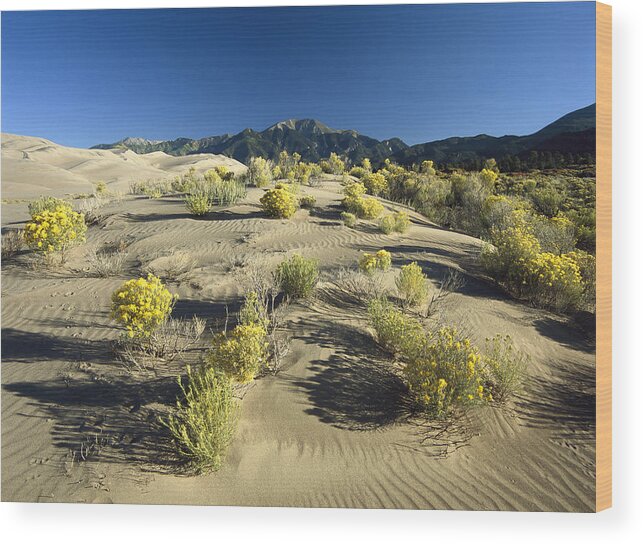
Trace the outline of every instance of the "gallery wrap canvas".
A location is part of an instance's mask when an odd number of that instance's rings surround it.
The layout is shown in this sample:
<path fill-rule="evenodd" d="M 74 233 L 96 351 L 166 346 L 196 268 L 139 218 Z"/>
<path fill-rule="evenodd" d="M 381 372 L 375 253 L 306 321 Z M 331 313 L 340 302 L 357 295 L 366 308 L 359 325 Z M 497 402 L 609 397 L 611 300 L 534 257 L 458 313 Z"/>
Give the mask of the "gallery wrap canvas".
<path fill-rule="evenodd" d="M 112 503 L 358 508 L 593 512 L 611 506 L 611 8 L 595 2 L 512 3 L 63 11 L 6 11 L 2 13 L 2 391 L 2 501 L 17 502 Z"/>

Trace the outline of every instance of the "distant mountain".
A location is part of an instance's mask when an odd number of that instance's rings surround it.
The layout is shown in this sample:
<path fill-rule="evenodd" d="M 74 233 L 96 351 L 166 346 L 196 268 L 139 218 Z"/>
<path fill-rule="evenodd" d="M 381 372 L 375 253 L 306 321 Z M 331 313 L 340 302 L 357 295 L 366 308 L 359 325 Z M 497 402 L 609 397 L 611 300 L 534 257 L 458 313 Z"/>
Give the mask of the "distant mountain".
<path fill-rule="evenodd" d="M 195 140 L 184 138 L 168 141 L 156 141 L 139 138 L 126 138 L 112 144 L 99 144 L 93 148 L 98 149 L 127 148 L 137 153 L 147 153 L 155 151 L 162 151 L 172 155 L 186 155 L 196 153 L 207 153 L 222 154 L 246 163 L 254 156 L 276 159 L 281 151 L 286 150 L 290 153 L 299 152 L 303 160 L 316 162 L 334 152 L 347 157 L 353 162 L 359 162 L 364 158 L 369 158 L 377 163 L 397 152 L 408 147 L 403 141 L 397 138 L 382 141 L 362 135 L 353 130 L 341 130 L 333 129 L 316 120 L 310 119 L 297 120 L 291 119 L 278 123 L 260 132 L 250 129 L 246 129 L 234 135 L 213 136 Z"/>
<path fill-rule="evenodd" d="M 408 165 L 430 159 L 441 165 L 476 167 L 485 159 L 493 157 L 503 162 L 505 169 L 519 168 L 526 161 L 574 162 L 580 157 L 593 157 L 595 152 L 596 108 L 594 104 L 565 115 L 537 132 L 526 136 L 509 136 L 496 137 L 483 134 L 471 137 L 456 137 L 409 146 L 398 138 L 381 141 L 361 134 L 353 130 L 336 130 L 314 119 L 290 119 L 275 124 L 260 132 L 248 128 L 234 135 L 227 134 L 199 139 L 180 138 L 169 141 L 158 141 L 139 138 L 126 138 L 118 142 L 94 146 L 95 149 L 125 148 L 140 154 L 161 151 L 173 155 L 187 155 L 197 153 L 209 153 L 226 155 L 247 164 L 250 158 L 255 156 L 276 159 L 281 151 L 298 152 L 305 161 L 318 161 L 334 152 L 349 159 L 354 164 L 368 157 L 376 166 L 387 158 Z"/>
<path fill-rule="evenodd" d="M 506 156 L 521 158 L 527 158 L 534 153 L 548 153 L 566 155 L 595 154 L 596 105 L 594 104 L 565 115 L 537 132 L 526 136 L 509 136 L 495 137 L 484 134 L 471 137 L 456 137 L 415 145 L 401 150 L 393 155 L 392 160 L 404 164 L 419 163 L 424 160 L 432 160 L 440 164 L 450 164 L 459 165 L 483 160 L 492 157 L 499 159 Z"/>

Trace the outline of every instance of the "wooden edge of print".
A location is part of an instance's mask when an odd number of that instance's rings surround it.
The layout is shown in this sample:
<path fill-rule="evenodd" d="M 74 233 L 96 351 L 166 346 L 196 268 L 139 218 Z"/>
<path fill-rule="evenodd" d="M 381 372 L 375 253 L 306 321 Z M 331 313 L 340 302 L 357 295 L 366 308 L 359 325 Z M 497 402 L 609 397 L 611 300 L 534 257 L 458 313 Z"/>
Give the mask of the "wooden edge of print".
<path fill-rule="evenodd" d="M 596 217 L 597 239 L 596 326 L 596 512 L 612 506 L 612 269 L 612 102 L 612 6 L 596 2 L 596 172 L 597 194 Z"/>

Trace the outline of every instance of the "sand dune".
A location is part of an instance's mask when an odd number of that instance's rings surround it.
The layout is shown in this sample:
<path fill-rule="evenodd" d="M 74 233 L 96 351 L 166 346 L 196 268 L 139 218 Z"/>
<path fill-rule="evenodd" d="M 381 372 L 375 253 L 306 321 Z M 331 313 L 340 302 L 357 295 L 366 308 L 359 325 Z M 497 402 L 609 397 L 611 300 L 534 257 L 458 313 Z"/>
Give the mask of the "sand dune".
<path fill-rule="evenodd" d="M 413 508 L 586 511 L 594 509 L 594 348 L 582 334 L 555 315 L 515 302 L 480 277 L 475 264 L 481 241 L 435 227 L 414 213 L 412 229 L 404 236 L 385 236 L 368 224 L 350 230 L 339 223 L 339 184 L 332 180 L 304 192 L 316 195 L 319 209 L 311 214 L 301 209 L 291 221 L 267 220 L 258 209 L 259 189 L 251 189 L 244 203 L 215 211 L 204 221 L 189 217 L 179 199 L 150 200 L 131 196 L 108 207 L 102 225 L 88 230 L 89 246 L 130 237 L 127 268 L 122 277 L 105 279 L 87 277 L 81 272 L 86 265 L 83 249 L 76 249 L 65 271 L 31 271 L 19 260 L 2 266 L 2 500 L 19 501 L 122 502 L 380 508 Z M 221 471 L 197 478 L 174 474 L 162 432 L 155 426 L 158 410 L 175 398 L 174 367 L 129 372 L 115 361 L 108 344 L 119 335 L 108 315 L 110 293 L 144 264 L 173 248 L 188 252 L 197 260 L 191 279 L 170 286 L 180 297 L 174 312 L 178 316 L 200 315 L 211 324 L 238 306 L 243 289 L 230 269 L 238 262 L 277 262 L 293 251 L 321 259 L 324 275 L 315 301 L 291 307 L 287 320 L 294 339 L 282 373 L 257 379 L 243 397 L 240 425 Z M 439 311 L 444 320 L 457 324 L 479 342 L 498 332 L 511 334 L 518 346 L 533 357 L 525 390 L 508 409 L 480 409 L 468 423 L 468 437 L 454 432 L 449 439 L 404 418 L 402 387 L 384 356 L 373 345 L 360 306 L 337 298 L 332 281 L 339 267 L 353 265 L 362 251 L 390 249 L 395 267 L 416 259 L 436 283 L 449 268 L 464 272 L 466 284 L 445 300 Z M 114 161 L 113 176 L 122 182 L 131 163 L 142 172 L 179 167 L 172 159 L 156 153 L 143 157 L 77 150 L 90 161 Z M 49 154 L 46 140 L 12 139 L 6 151 Z M 72 151 L 53 153 L 70 180 L 85 168 Z M 21 183 L 51 183 L 53 191 L 60 182 L 29 178 L 23 167 Z M 86 460 L 79 460 L 81 445 L 90 450 Z M 32 159 L 14 158 L 13 168 Z"/>
<path fill-rule="evenodd" d="M 203 154 L 174 157 L 161 152 L 139 155 L 129 150 L 94 150 L 64 147 L 46 139 L 2 133 L 2 198 L 7 199 L 36 198 L 42 194 L 49 194 L 53 196 L 63 196 L 67 194 L 92 192 L 96 182 L 103 181 L 116 191 L 127 191 L 129 182 L 148 179 L 164 179 L 173 177 L 193 167 L 201 173 L 218 165 L 224 165 L 236 172 L 245 171 L 245 166 L 233 159 L 221 155 Z"/>

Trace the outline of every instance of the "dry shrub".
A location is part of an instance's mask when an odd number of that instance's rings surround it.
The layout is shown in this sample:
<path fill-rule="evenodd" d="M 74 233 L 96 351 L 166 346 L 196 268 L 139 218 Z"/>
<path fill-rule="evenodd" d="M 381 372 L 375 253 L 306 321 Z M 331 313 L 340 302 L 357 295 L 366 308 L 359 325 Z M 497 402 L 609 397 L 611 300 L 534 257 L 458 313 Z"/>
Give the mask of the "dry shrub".
<path fill-rule="evenodd" d="M 107 277 L 118 276 L 123 270 L 128 255 L 125 243 L 119 243 L 100 248 L 94 247 L 89 250 L 86 255 L 90 275 L 100 277 Z"/>
<path fill-rule="evenodd" d="M 528 356 L 516 349 L 510 336 L 495 335 L 495 338 L 487 339 L 483 357 L 483 361 L 488 381 L 488 388 L 494 401 L 504 403 L 512 396 L 520 391 L 527 366 L 530 360 Z"/>
<path fill-rule="evenodd" d="M 16 256 L 21 250 L 24 244 L 23 231 L 15 229 L 11 229 L 2 233 L 1 250 L 2 260 L 10 259 Z"/>
<path fill-rule="evenodd" d="M 218 470 L 222 464 L 225 452 L 232 439 L 238 417 L 238 406 L 234 396 L 234 388 L 230 379 L 211 368 L 205 368 L 193 371 L 188 365 L 187 372 L 187 386 L 180 377 L 178 381 L 183 397 L 177 401 L 174 413 L 162 422 L 170 431 L 180 455 L 190 463 L 193 469 L 198 472 Z"/>
<path fill-rule="evenodd" d="M 353 269 L 347 268 L 342 268 L 336 273 L 335 284 L 339 289 L 350 297 L 356 302 L 361 304 L 365 304 L 373 298 L 380 298 L 386 295 L 386 289 L 381 275 L 365 274 Z"/>
<path fill-rule="evenodd" d="M 152 260 L 144 267 L 144 272 L 152 274 L 166 281 L 178 282 L 188 279 L 196 264 L 196 260 L 190 252 L 172 250 L 169 254 L 160 256 Z"/>

